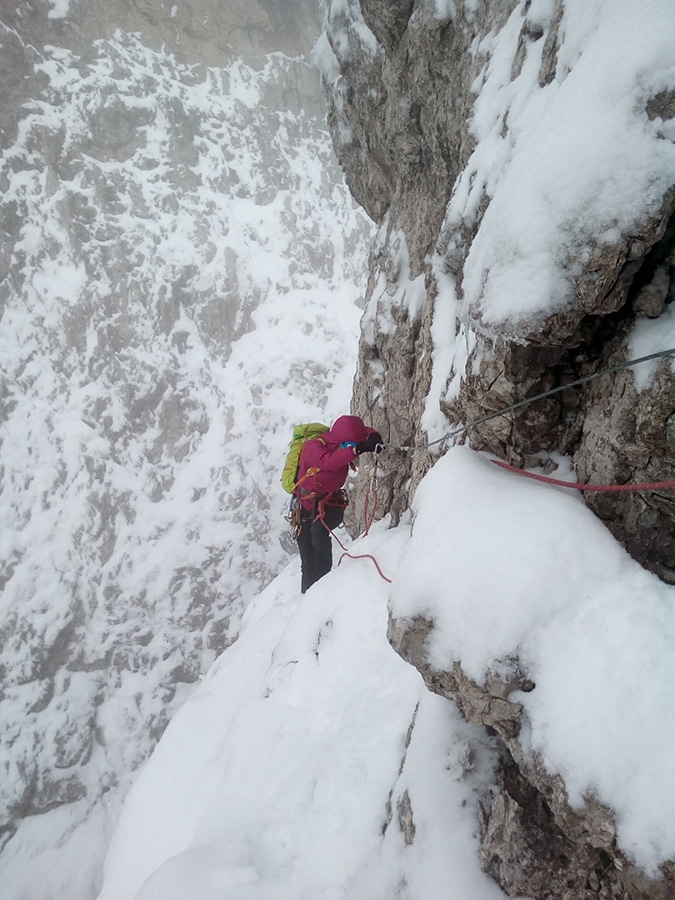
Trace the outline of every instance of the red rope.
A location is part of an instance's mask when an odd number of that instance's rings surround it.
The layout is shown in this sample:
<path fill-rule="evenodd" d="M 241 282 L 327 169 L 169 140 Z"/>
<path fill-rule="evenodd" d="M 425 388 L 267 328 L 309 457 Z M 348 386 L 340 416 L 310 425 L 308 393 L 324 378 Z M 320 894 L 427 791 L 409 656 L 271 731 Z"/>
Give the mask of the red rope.
<path fill-rule="evenodd" d="M 378 495 L 376 489 L 372 490 L 368 489 L 365 496 L 364 509 L 364 521 L 365 527 L 364 536 L 367 536 L 374 521 L 376 512 Z M 373 499 L 373 504 L 372 513 L 368 513 L 371 495 Z"/>
<path fill-rule="evenodd" d="M 370 554 L 351 554 L 331 528 L 326 524 L 323 510 L 320 510 L 318 516 L 322 523 L 329 533 L 336 541 L 342 550 L 344 551 L 337 564 L 340 565 L 342 559 L 346 556 L 352 559 L 370 559 L 374 564 L 381 578 L 385 581 L 391 584 L 392 580 L 385 575 L 382 571 L 379 564 L 374 556 Z"/>
<path fill-rule="evenodd" d="M 345 556 L 355 560 L 360 559 L 370 559 L 374 564 L 381 578 L 390 585 L 393 581 L 385 575 L 382 571 L 379 564 L 374 556 L 370 554 L 357 554 L 359 555 L 352 554 L 343 547 L 337 536 L 333 534 L 333 535 L 343 549 L 343 553 L 338 561 L 338 566 Z"/>
<path fill-rule="evenodd" d="M 528 472 L 499 460 L 490 460 L 497 466 L 535 480 L 563 487 L 584 491 L 609 492 L 648 491 L 662 489 L 675 488 L 675 480 L 635 484 L 611 485 L 603 485 L 572 483 Z"/>

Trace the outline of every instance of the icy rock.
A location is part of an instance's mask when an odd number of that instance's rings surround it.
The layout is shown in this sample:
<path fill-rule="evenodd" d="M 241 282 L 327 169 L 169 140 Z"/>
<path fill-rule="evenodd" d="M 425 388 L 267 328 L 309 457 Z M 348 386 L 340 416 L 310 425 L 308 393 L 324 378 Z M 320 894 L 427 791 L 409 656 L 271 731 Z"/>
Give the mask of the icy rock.
<path fill-rule="evenodd" d="M 181 3 L 58 0 L 4 8 L 0 28 L 0 73 L 4 89 L 0 115 L 0 311 L 2 315 L 0 394 L 0 588 L 2 592 L 0 631 L 0 894 L 5 897 L 55 898 L 59 879 L 70 883 L 69 860 L 77 858 L 86 892 L 75 886 L 63 895 L 93 897 L 104 851 L 101 821 L 113 822 L 121 797 L 176 710 L 219 653 L 235 639 L 243 608 L 289 560 L 282 539 L 286 501 L 277 474 L 294 422 L 336 417 L 347 405 L 354 361 L 360 285 L 365 267 L 367 223 L 348 197 L 323 124 L 325 109 L 310 53 L 320 25 L 315 0 Z M 57 845 L 60 874 L 46 862 Z"/>
<path fill-rule="evenodd" d="M 380 508 L 398 520 L 421 478 L 443 447 L 441 436 L 492 411 L 632 358 L 634 330 L 669 307 L 675 294 L 673 65 L 664 35 L 673 27 L 672 12 L 654 3 L 643 11 L 592 4 L 599 29 L 590 28 L 585 9 L 573 2 L 418 3 L 365 1 L 361 3 L 328 3 L 325 26 L 339 72 L 327 85 L 332 136 L 354 197 L 381 227 L 374 247 L 353 407 L 394 447 L 417 447 L 415 452 L 393 453 L 380 492 Z M 536 465 L 537 454 L 564 453 L 572 459 L 580 480 L 606 484 L 671 480 L 675 472 L 675 454 L 668 423 L 673 404 L 673 373 L 666 359 L 649 385 L 635 395 L 632 372 L 613 374 L 472 428 L 467 438 L 475 449 L 486 449 L 518 465 Z M 585 499 L 634 557 L 669 583 L 675 581 L 674 513 L 670 495 L 646 494 Z M 675 346 L 675 335 L 665 322 L 649 351 Z M 369 473 L 360 480 L 353 521 L 360 522 Z M 409 284 L 420 281 L 425 296 L 412 307 L 405 298 Z M 363 39 L 366 26 L 376 45 Z"/>
<path fill-rule="evenodd" d="M 628 900 L 668 900 L 675 889 L 675 873 L 670 862 L 662 866 L 663 878 L 649 878 L 616 847 L 616 831 L 612 811 L 592 796 L 585 796 L 581 808 L 571 805 L 562 777 L 546 770 L 538 756 L 528 756 L 518 740 L 524 708 L 509 696 L 516 691 L 528 692 L 536 688 L 515 660 L 504 660 L 499 672 L 487 672 L 483 685 L 475 683 L 456 661 L 450 671 L 438 671 L 430 665 L 424 649 L 434 623 L 419 616 L 401 621 L 389 617 L 388 641 L 403 658 L 420 671 L 429 690 L 455 702 L 467 720 L 488 730 L 503 742 L 498 790 L 491 800 L 484 798 L 481 849 L 482 866 L 510 896 L 527 896 L 542 900 Z"/>

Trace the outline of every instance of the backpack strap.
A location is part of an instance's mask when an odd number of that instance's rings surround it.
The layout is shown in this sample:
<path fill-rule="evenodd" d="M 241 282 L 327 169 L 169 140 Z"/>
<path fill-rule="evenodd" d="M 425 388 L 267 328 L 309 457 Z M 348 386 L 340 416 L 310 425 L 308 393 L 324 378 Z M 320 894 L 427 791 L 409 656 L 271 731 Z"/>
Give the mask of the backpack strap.
<path fill-rule="evenodd" d="M 294 493 L 296 493 L 303 483 L 308 477 L 312 477 L 318 474 L 322 470 L 318 467 L 314 466 L 307 469 L 305 473 L 302 478 L 297 481 L 295 486 Z"/>
<path fill-rule="evenodd" d="M 318 467 L 314 466 L 307 469 L 303 477 L 296 482 L 293 492 L 295 494 L 299 488 L 308 477 L 313 477 L 322 470 Z M 316 436 L 318 437 L 311 439 L 320 441 L 326 448 L 328 443 L 320 436 Z M 304 445 L 303 445 L 298 463 L 298 467 L 302 456 L 302 451 L 304 451 Z"/>

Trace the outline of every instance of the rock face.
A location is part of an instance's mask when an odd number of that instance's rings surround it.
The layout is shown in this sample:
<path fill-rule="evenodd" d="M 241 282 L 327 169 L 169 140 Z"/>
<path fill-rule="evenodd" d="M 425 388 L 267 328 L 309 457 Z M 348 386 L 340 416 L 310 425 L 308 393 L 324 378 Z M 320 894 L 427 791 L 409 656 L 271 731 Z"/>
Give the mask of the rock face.
<path fill-rule="evenodd" d="M 109 826 L 131 779 L 194 684 L 234 637 L 243 606 L 288 562 L 279 469 L 294 422 L 306 414 L 337 416 L 349 391 L 358 323 L 365 215 L 357 214 L 331 150 L 319 79 L 308 58 L 319 27 L 314 1 L 247 3 L 77 2 L 2 4 L 0 70 L 4 93 L 0 113 L 0 475 L 0 770 L 0 896 L 54 898 L 60 876 L 72 900 L 94 896 Z M 59 845 L 59 863 L 43 878 L 39 861 Z M 279 320 L 287 321 L 295 339 L 279 343 Z"/>
<path fill-rule="evenodd" d="M 556 308 L 498 319 L 486 316 L 484 300 L 491 285 L 477 290 L 467 269 L 491 233 L 487 216 L 495 186 L 480 183 L 480 113 L 476 98 L 493 77 L 499 36 L 504 93 L 530 77 L 532 96 L 557 90 L 569 67 L 561 29 L 569 26 L 561 0 L 530 16 L 530 3 L 413 4 L 366 1 L 328 6 L 326 33 L 335 56 L 332 70 L 326 65 L 332 134 L 353 195 L 381 228 L 372 257 L 368 313 L 361 341 L 359 372 L 355 387 L 355 410 L 368 413 L 392 446 L 421 448 L 390 457 L 388 489 L 383 492 L 383 508 L 398 516 L 431 460 L 424 447 L 436 433 L 428 423 L 467 424 L 487 413 L 629 359 L 627 342 L 637 323 L 661 317 L 675 295 L 672 173 L 653 173 L 657 188 L 634 213 L 629 227 L 610 238 L 607 220 L 599 236 L 589 224 L 582 240 L 561 238 L 566 300 Z M 636 390 L 633 372 L 619 372 L 470 429 L 471 444 L 520 465 L 534 465 L 553 451 L 571 456 L 581 481 L 624 483 L 670 480 L 675 473 L 675 446 L 672 435 L 673 379 L 669 361 L 662 362 L 649 389 Z M 623 494 L 610 500 L 593 498 L 588 501 L 635 558 L 666 580 L 674 582 L 673 507 L 667 496 Z M 672 146 L 672 90 L 641 95 L 643 121 L 666 125 L 660 140 Z M 494 140 L 517 145 L 521 135 L 508 132 L 513 110 L 495 103 L 491 114 L 501 120 Z M 456 331 L 455 357 L 434 366 L 434 354 Z M 471 199 L 460 208 L 460 196 L 469 190 Z M 578 227 L 578 216 L 565 226 Z"/>
<path fill-rule="evenodd" d="M 617 106 L 591 125 L 576 118 L 594 89 L 577 63 L 583 54 L 603 53 L 564 2 L 435 2 L 352 0 L 327 4 L 323 64 L 334 143 L 354 196 L 380 228 L 373 249 L 353 408 L 384 435 L 389 447 L 380 480 L 380 507 L 397 521 L 453 429 L 468 425 L 461 438 L 520 467 L 556 468 L 560 453 L 570 458 L 580 482 L 607 484 L 665 481 L 675 478 L 675 383 L 670 358 L 616 371 L 473 427 L 471 422 L 530 397 L 675 344 L 671 318 L 675 293 L 674 85 L 654 79 L 613 82 L 609 65 L 603 90 L 634 101 L 630 118 L 621 119 Z M 508 696 L 527 688 L 516 668 L 513 683 L 494 678 L 476 686 L 457 665 L 452 672 L 432 672 L 423 649 L 428 622 L 392 622 L 390 637 L 395 648 L 423 673 L 429 688 L 455 700 L 468 718 L 498 734 L 505 746 L 501 796 L 485 813 L 483 853 L 485 867 L 509 894 L 546 898 L 665 898 L 675 895 L 672 865 L 665 864 L 662 879 L 650 880 L 616 851 L 612 813 L 589 799 L 583 811 L 570 808 L 562 781 L 522 754 L 518 740 L 521 710 Z M 637 560 L 668 583 L 675 583 L 673 491 L 585 495 L 584 499 Z M 623 166 L 614 155 L 618 143 L 632 144 L 633 127 L 649 136 L 651 153 L 639 154 L 627 177 L 640 179 L 640 160 L 648 160 L 639 192 L 627 192 L 625 205 L 605 201 L 613 191 L 623 191 Z M 590 138 L 612 130 L 617 115 L 617 139 L 598 149 Z M 370 471 L 362 479 L 354 526 L 360 524 Z"/>
<path fill-rule="evenodd" d="M 667 900 L 675 890 L 675 867 L 670 863 L 663 866 L 663 878 L 649 878 L 616 848 L 616 831 L 612 812 L 591 796 L 586 797 L 582 809 L 570 806 L 563 778 L 547 771 L 538 758 L 532 759 L 525 754 L 518 739 L 523 719 L 523 707 L 510 696 L 519 691 L 529 692 L 535 688 L 514 659 L 509 666 L 501 665 L 499 674 L 488 673 L 484 684 L 478 685 L 464 673 L 458 662 L 451 671 L 438 671 L 429 666 L 424 645 L 434 623 L 422 618 L 410 622 L 390 621 L 388 637 L 395 650 L 421 672 L 429 690 L 454 701 L 469 721 L 485 728 L 504 742 L 498 794 L 484 806 L 481 854 L 483 868 L 499 883 L 509 896 L 530 896 L 540 900 L 590 900 L 600 897 L 609 900 Z"/>

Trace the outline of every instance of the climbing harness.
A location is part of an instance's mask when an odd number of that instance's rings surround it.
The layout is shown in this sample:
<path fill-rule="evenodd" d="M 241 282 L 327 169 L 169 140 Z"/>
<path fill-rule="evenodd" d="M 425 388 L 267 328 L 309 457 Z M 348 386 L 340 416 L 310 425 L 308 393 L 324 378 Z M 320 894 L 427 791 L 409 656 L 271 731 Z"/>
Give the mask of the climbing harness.
<path fill-rule="evenodd" d="M 296 541 L 302 530 L 303 525 L 307 520 L 304 514 L 311 512 L 303 506 L 301 500 L 314 500 L 314 520 L 318 518 L 323 521 L 326 506 L 344 509 L 350 504 L 345 490 L 341 489 L 328 494 L 308 493 L 300 495 L 294 495 L 291 500 L 289 511 L 285 517 L 286 521 L 291 525 L 293 537 Z M 314 474 L 310 469 L 307 474 Z M 301 484 L 302 478 L 295 489 Z"/>
<path fill-rule="evenodd" d="M 581 385 L 611 373 L 632 367 L 643 362 L 665 357 L 675 355 L 675 347 L 653 353 L 642 357 L 626 361 L 598 372 L 587 375 L 576 380 L 524 399 L 501 409 L 497 410 L 450 431 L 440 438 L 421 446 L 412 446 L 390 447 L 389 450 L 396 450 L 405 452 L 423 450 L 454 438 L 471 429 L 492 419 L 510 412 L 573 387 Z"/>
<path fill-rule="evenodd" d="M 303 509 L 299 499 L 296 495 L 291 498 L 289 510 L 285 517 L 284 517 L 291 527 L 293 540 L 297 540 L 302 530 L 303 520 Z"/>

